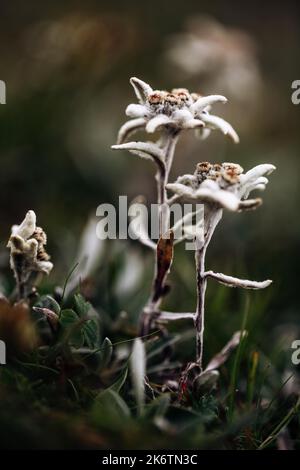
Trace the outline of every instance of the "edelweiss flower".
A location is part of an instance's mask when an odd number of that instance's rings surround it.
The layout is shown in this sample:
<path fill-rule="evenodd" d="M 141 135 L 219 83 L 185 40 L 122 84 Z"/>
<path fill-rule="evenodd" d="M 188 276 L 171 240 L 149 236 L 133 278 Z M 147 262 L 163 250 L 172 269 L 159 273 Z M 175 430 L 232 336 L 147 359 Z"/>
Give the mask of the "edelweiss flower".
<path fill-rule="evenodd" d="M 250 193 L 254 190 L 264 190 L 269 180 L 265 177 L 275 170 L 275 166 L 268 164 L 262 164 L 257 166 L 245 173 L 243 169 L 240 165 L 232 163 L 214 164 L 207 162 L 202 162 L 197 165 L 194 175 L 184 175 L 178 178 L 176 182 L 165 186 L 174 193 L 176 198 L 181 198 L 199 203 L 204 202 L 214 204 L 221 208 L 225 208 L 232 211 L 237 211 L 250 209 L 254 209 L 262 203 L 261 198 L 251 199 L 247 199 Z"/>
<path fill-rule="evenodd" d="M 149 133 L 153 133 L 161 127 L 167 127 L 176 131 L 187 129 L 198 129 L 201 138 L 205 138 L 209 135 L 212 129 L 220 129 L 225 135 L 229 135 L 235 143 L 239 142 L 238 135 L 229 123 L 217 116 L 209 114 L 210 108 L 212 104 L 219 102 L 226 103 L 227 99 L 221 95 L 202 96 L 195 93 L 191 93 L 185 88 L 174 89 L 170 92 L 158 90 L 154 90 L 147 84 L 138 78 L 132 77 L 130 81 L 140 104 L 130 104 L 126 110 L 126 115 L 133 119 L 123 125 L 119 132 L 118 139 L 118 143 L 124 142 L 131 133 L 143 128 Z"/>
<path fill-rule="evenodd" d="M 14 272 L 21 296 L 25 296 L 30 293 L 33 283 L 32 275 L 40 273 L 49 274 L 53 267 L 53 265 L 49 260 L 50 258 L 45 249 L 47 238 L 45 233 L 42 228 L 36 226 L 36 216 L 33 210 L 29 210 L 20 226 L 14 225 L 12 228 L 12 233 L 7 246 L 10 250 L 10 261 L 11 267 Z"/>

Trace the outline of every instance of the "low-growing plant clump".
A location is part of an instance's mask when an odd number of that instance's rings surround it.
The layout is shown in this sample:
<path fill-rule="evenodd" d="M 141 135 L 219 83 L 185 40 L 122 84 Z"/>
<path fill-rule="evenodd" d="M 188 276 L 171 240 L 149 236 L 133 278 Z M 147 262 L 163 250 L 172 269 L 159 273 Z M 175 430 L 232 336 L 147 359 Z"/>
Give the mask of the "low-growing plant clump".
<path fill-rule="evenodd" d="M 155 90 L 138 78 L 130 78 L 139 104 L 130 104 L 125 111 L 130 119 L 121 128 L 114 149 L 125 150 L 152 161 L 156 167 L 157 202 L 159 209 L 159 237 L 155 242 L 145 235 L 146 230 L 140 227 L 136 237 L 154 253 L 154 275 L 151 290 L 143 308 L 137 307 L 138 323 L 123 310 L 113 291 L 114 275 L 109 278 L 109 301 L 105 303 L 103 289 L 98 296 L 89 287 L 90 275 L 75 264 L 61 286 L 39 287 L 44 276 L 55 275 L 55 264 L 48 254 L 46 229 L 37 226 L 35 211 L 29 210 L 20 224 L 13 226 L 7 245 L 16 287 L 0 295 L 0 337 L 6 345 L 6 365 L 0 369 L 0 424 L 2 446 L 10 448 L 81 448 L 87 449 L 140 448 L 254 449 L 288 447 L 299 430 L 299 399 L 292 387 L 285 389 L 290 379 L 282 380 L 282 369 L 257 349 L 247 328 L 247 321 L 253 308 L 249 294 L 238 330 L 229 332 L 221 320 L 211 333 L 207 327 L 206 290 L 209 280 L 231 287 L 254 290 L 265 289 L 271 284 L 271 280 L 253 281 L 206 269 L 207 249 L 225 210 L 237 213 L 258 208 L 262 203 L 262 199 L 249 197 L 253 191 L 264 190 L 275 167 L 264 163 L 246 171 L 237 163 L 200 161 L 194 169 L 170 183 L 170 174 L 178 140 L 186 130 L 193 130 L 200 139 L 208 138 L 213 130 L 219 130 L 235 143 L 240 142 L 237 133 L 229 123 L 210 112 L 214 104 L 227 102 L 226 98 L 220 95 L 202 96 L 182 88 L 167 91 Z M 195 286 L 197 300 L 194 311 L 175 312 L 164 309 L 164 304 L 177 286 L 168 282 L 177 244 L 193 238 L 195 261 L 194 278 L 187 281 Z M 195 226 L 193 211 L 178 223 L 183 232 L 179 239 L 173 236 L 178 226 L 172 226 L 169 209 L 174 202 L 182 204 L 186 202 L 202 204 L 203 216 Z M 128 141 L 130 136 L 138 131 L 157 136 L 157 141 Z M 217 337 L 211 358 L 206 355 L 206 331 Z M 214 301 L 214 308 L 222 313 L 223 303 Z"/>

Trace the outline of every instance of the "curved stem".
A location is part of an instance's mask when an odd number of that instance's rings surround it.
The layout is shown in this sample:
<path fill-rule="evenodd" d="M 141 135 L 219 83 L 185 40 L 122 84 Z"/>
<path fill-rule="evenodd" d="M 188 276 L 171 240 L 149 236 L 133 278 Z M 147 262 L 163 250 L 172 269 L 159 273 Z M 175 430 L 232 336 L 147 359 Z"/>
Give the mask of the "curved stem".
<path fill-rule="evenodd" d="M 169 226 L 169 222 L 168 218 L 165 213 L 164 209 L 167 203 L 167 195 L 166 186 L 168 183 L 169 176 L 173 161 L 174 157 L 175 150 L 178 139 L 179 131 L 166 130 L 165 141 L 162 149 L 164 153 L 164 160 L 165 166 L 164 170 L 159 169 L 156 175 L 157 185 L 157 202 L 159 205 L 159 235 L 160 237 L 165 233 Z"/>
<path fill-rule="evenodd" d="M 197 299 L 197 304 L 195 318 L 194 322 L 196 331 L 196 360 L 202 372 L 203 368 L 202 364 L 203 362 L 203 342 L 205 322 L 205 295 L 207 283 L 207 277 L 205 274 L 205 257 L 208 246 L 215 229 L 222 216 L 222 210 L 214 207 L 205 207 L 204 218 L 204 228 L 205 226 L 204 240 L 203 245 L 196 249 L 195 255 L 196 271 Z"/>
<path fill-rule="evenodd" d="M 156 176 L 157 186 L 157 196 L 159 224 L 159 238 L 169 229 L 169 212 L 165 210 L 167 203 L 167 194 L 166 187 L 173 161 L 176 146 L 178 139 L 179 132 L 172 129 L 166 129 L 166 133 L 163 137 L 163 144 L 161 148 L 164 154 L 164 161 L 165 165 L 164 172 L 162 169 L 158 169 Z M 162 299 L 161 297 L 154 301 L 154 289 L 156 282 L 157 274 L 157 251 L 156 253 L 154 263 L 154 278 L 151 293 L 148 301 L 142 313 L 140 323 L 140 334 L 143 335 L 148 334 L 151 327 L 152 321 L 159 309 Z"/>
<path fill-rule="evenodd" d="M 206 248 L 204 245 L 202 249 L 196 250 L 195 254 L 196 270 L 197 296 L 197 302 L 196 313 L 194 322 L 196 330 L 196 361 L 199 365 L 202 372 L 203 350 L 204 321 L 205 311 L 205 294 L 207 282 L 204 275 L 205 269 L 205 258 Z"/>

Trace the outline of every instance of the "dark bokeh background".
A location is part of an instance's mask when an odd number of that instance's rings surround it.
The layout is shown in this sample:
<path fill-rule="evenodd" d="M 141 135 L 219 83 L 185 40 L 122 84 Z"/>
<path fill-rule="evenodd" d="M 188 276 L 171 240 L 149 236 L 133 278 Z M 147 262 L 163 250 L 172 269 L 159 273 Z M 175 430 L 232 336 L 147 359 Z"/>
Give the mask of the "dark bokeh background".
<path fill-rule="evenodd" d="M 135 99 L 128 80 L 132 74 L 150 82 L 154 88 L 186 87 L 205 93 L 224 93 L 230 102 L 215 111 L 230 121 L 240 134 L 241 142 L 237 147 L 216 132 L 203 144 L 190 133 L 184 136 L 178 145 L 173 175 L 193 171 L 196 161 L 238 161 L 246 170 L 258 163 L 272 163 L 277 166 L 264 197 L 264 205 L 256 213 L 226 214 L 212 244 L 209 259 L 210 269 L 255 279 L 273 278 L 275 284 L 269 291 L 252 295 L 252 326 L 259 330 L 261 343 L 266 337 L 279 339 L 282 332 L 287 331 L 297 338 L 299 321 L 300 227 L 298 213 L 300 202 L 300 148 L 299 125 L 300 107 L 291 103 L 291 82 L 299 77 L 300 22 L 297 2 L 264 2 L 178 1 L 119 1 L 45 2 L 0 2 L 0 78 L 7 83 L 7 104 L 0 107 L 0 193 L 1 285 L 8 290 L 6 243 L 12 224 L 19 222 L 30 207 L 36 211 L 39 223 L 47 230 L 50 252 L 56 268 L 48 282 L 60 284 L 76 259 L 78 241 L 89 217 L 101 202 L 116 202 L 119 194 L 127 194 L 132 198 L 144 192 L 150 202 L 155 198 L 152 165 L 131 155 L 111 151 L 119 126 L 125 119 L 124 108 Z M 151 254 L 131 242 L 109 242 L 106 252 L 112 263 L 122 255 L 129 267 L 119 280 L 119 303 L 113 306 L 115 310 L 127 308 L 134 317 L 147 293 L 151 277 Z M 193 308 L 195 299 L 192 254 L 179 249 L 172 280 L 177 287 L 167 306 L 185 310 Z M 226 324 L 229 332 L 240 323 L 239 310 L 244 301 L 243 294 L 210 285 L 208 310 L 215 322 Z M 140 301 L 121 297 L 132 288 L 133 297 L 140 293 Z M 210 332 L 211 339 L 218 333 Z"/>

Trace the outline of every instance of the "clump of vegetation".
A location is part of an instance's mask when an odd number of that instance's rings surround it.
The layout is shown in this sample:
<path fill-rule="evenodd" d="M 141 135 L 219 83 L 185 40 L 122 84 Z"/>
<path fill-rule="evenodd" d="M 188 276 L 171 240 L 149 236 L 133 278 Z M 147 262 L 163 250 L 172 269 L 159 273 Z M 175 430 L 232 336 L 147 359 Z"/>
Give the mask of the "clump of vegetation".
<path fill-rule="evenodd" d="M 107 305 L 91 301 L 87 284 L 71 281 L 77 264 L 67 276 L 63 286 L 54 286 L 40 293 L 37 287 L 42 277 L 55 269 L 46 250 L 46 232 L 36 225 L 35 212 L 29 211 L 20 225 L 13 227 L 8 243 L 16 287 L 11 293 L 2 293 L 0 300 L 0 336 L 7 348 L 7 364 L 0 369 L 0 443 L 5 448 L 136 448 L 261 449 L 274 446 L 289 448 L 299 429 L 299 397 L 293 388 L 285 389 L 291 378 L 282 383 L 282 369 L 254 349 L 247 331 L 248 304 L 239 328 L 220 351 L 216 350 L 205 366 L 203 359 L 205 296 L 207 280 L 212 279 L 228 286 L 255 289 L 267 288 L 272 281 L 249 281 L 205 269 L 206 250 L 225 209 L 236 212 L 257 208 L 262 199 L 248 199 L 251 191 L 264 189 L 268 181 L 266 177 L 275 167 L 268 164 L 259 165 L 245 173 L 239 165 L 231 163 L 213 164 L 206 162 L 199 163 L 194 173 L 181 176 L 173 183 L 168 182 L 177 141 L 183 130 L 194 129 L 200 138 L 207 138 L 212 129 L 218 129 L 238 143 L 238 137 L 231 125 L 210 113 L 211 104 L 227 101 L 222 95 L 203 97 L 179 88 L 168 92 L 155 90 L 135 77 L 131 81 L 140 103 L 127 107 L 127 113 L 132 119 L 121 128 L 116 149 L 126 149 L 156 163 L 157 200 L 159 207 L 159 237 L 156 243 L 138 233 L 140 240 L 154 251 L 155 270 L 150 297 L 141 312 L 137 327 L 123 311 L 115 315 L 118 303 L 112 294 Z M 171 312 L 163 310 L 162 305 L 167 294 L 173 294 L 166 281 L 173 261 L 175 243 L 192 237 L 194 241 L 197 302 L 195 312 Z M 194 201 L 204 205 L 204 216 L 195 227 L 192 223 L 194 212 L 180 222 L 183 228 L 181 239 L 174 239 L 175 227 L 170 227 L 168 207 L 174 202 Z M 141 129 L 148 133 L 161 132 L 157 142 L 125 142 L 130 134 Z M 183 347 L 193 342 L 196 335 L 196 356 L 186 358 L 182 353 Z M 192 322 L 194 329 L 174 333 L 177 322 Z M 110 293 L 115 280 L 112 274 L 109 279 Z M 222 325 L 217 325 L 216 333 L 222 334 Z M 235 349 L 235 357 L 229 357 Z"/>

